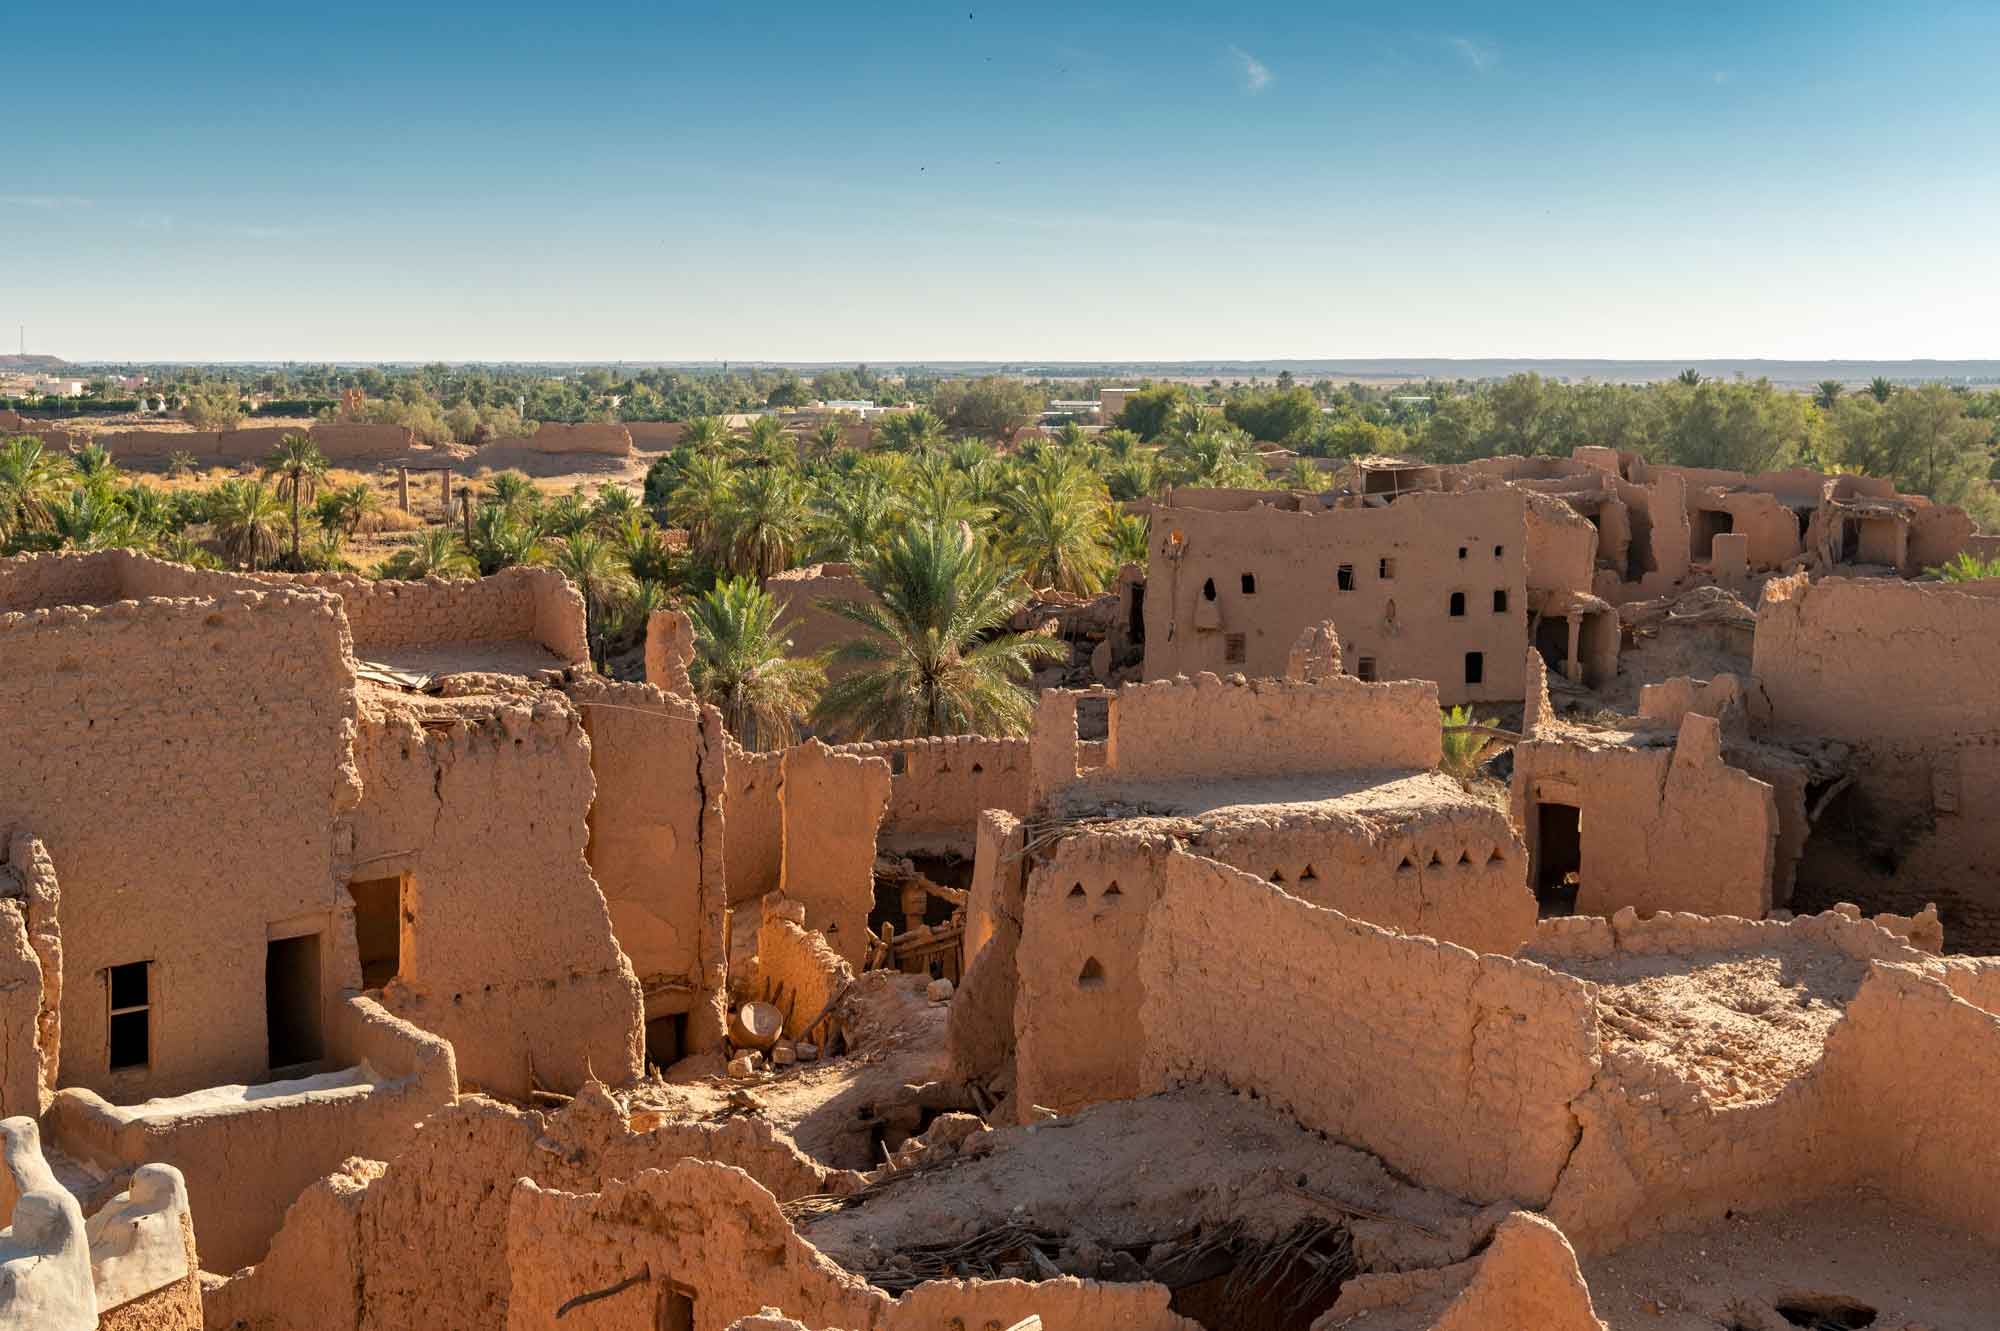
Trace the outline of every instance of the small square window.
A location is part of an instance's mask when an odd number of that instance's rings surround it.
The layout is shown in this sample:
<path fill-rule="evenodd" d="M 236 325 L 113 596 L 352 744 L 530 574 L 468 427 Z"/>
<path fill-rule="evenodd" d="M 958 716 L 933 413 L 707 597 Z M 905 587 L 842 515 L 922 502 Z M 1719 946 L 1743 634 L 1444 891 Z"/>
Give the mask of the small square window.
<path fill-rule="evenodd" d="M 1392 580 L 1395 576 L 1395 559 L 1388 557 L 1384 557 L 1379 560 L 1378 567 L 1378 577 L 1382 580 Z"/>
<path fill-rule="evenodd" d="M 1492 593 L 1492 606 L 1494 613 L 1505 613 L 1508 608 L 1508 595 L 1505 589 L 1498 589 Z"/>
<path fill-rule="evenodd" d="M 1224 661 L 1229 664 L 1240 664 L 1246 661 L 1246 636 L 1239 634 L 1225 634 L 1225 646 Z"/>
<path fill-rule="evenodd" d="M 1241 577 L 1241 592 L 1246 595 L 1254 595 L 1257 589 L 1255 575 L 1251 573 L 1243 573 Z"/>
<path fill-rule="evenodd" d="M 1337 589 L 1344 592 L 1355 590 L 1355 580 L 1354 569 L 1351 564 L 1342 564 L 1337 567 Z"/>
<path fill-rule="evenodd" d="M 1366 682 L 1375 682 L 1377 678 L 1377 667 L 1375 658 L 1364 656 L 1357 659 L 1356 675 L 1359 680 Z"/>
<path fill-rule="evenodd" d="M 1451 592 L 1449 602 L 1449 617 L 1463 617 L 1466 613 L 1466 597 L 1464 592 Z"/>
<path fill-rule="evenodd" d="M 1493 548 L 1493 555 L 1495 559 L 1501 559 L 1504 555 L 1504 545 L 1496 544 Z"/>
<path fill-rule="evenodd" d="M 1458 547 L 1457 556 L 1461 561 L 1468 557 L 1468 547 Z"/>

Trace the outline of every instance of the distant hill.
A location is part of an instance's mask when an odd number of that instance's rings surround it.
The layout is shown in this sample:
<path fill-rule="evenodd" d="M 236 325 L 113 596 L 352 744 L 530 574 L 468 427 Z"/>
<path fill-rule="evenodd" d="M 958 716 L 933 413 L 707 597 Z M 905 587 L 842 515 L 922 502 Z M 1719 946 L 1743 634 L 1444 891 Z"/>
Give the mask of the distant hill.
<path fill-rule="evenodd" d="M 31 371 L 57 371 L 70 368 L 70 362 L 58 357 L 39 354 L 0 354 L 0 370 Z"/>

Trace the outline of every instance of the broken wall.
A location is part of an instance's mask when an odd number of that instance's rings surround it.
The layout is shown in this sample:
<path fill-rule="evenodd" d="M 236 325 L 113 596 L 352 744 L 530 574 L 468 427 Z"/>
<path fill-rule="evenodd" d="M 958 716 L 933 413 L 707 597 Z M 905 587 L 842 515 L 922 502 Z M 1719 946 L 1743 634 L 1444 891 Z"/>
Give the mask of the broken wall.
<path fill-rule="evenodd" d="M 495 440 L 493 447 L 524 447 L 548 454 L 584 454 L 625 457 L 633 451 L 634 438 L 626 426 L 617 422 L 567 423 L 544 421 L 527 438 Z"/>
<path fill-rule="evenodd" d="M 1936 900 L 1953 950 L 2000 951 L 2000 823 L 1982 816 L 1978 793 L 2000 787 L 2000 582 L 1912 583 L 1895 580 L 1828 578 L 1811 583 L 1802 575 L 1767 584 L 1757 618 L 1751 700 L 1753 726 L 1778 736 L 1824 737 L 1852 744 L 1853 783 L 1829 805 L 1807 840 L 1798 873 L 1801 908 L 1816 909 L 1838 900 L 1855 900 L 1867 910 L 1909 914 Z"/>
<path fill-rule="evenodd" d="M 38 838 L 18 830 L 9 841 L 4 872 L 0 872 L 0 967 L 0 1028 L 5 1030 L 4 1057 L 0 1057 L 0 1116 L 41 1116 L 55 1091 L 60 1068 L 63 957 L 59 913 L 60 891 L 52 859 Z"/>
<path fill-rule="evenodd" d="M 874 907 L 874 871 L 877 830 L 890 796 L 890 764 L 884 759 L 830 749 L 813 739 L 784 751 L 781 795 L 782 823 L 781 892 L 806 908 L 806 927 L 823 932 L 829 945 L 857 970 L 865 960 L 869 938 L 868 918 Z"/>
<path fill-rule="evenodd" d="M 783 818 L 781 798 L 784 761 L 783 750 L 754 753 L 743 750 L 732 737 L 727 740 L 724 816 L 727 829 L 726 875 L 728 903 L 733 906 L 758 899 L 780 888 L 783 857 Z"/>
<path fill-rule="evenodd" d="M 990 808 L 1025 814 L 1032 804 L 1027 739 L 954 736 L 841 745 L 836 752 L 883 759 L 891 765 L 891 794 L 881 829 L 882 848 L 898 853 L 972 853 L 980 814 Z"/>
<path fill-rule="evenodd" d="M 62 872 L 64 951 L 61 1081 L 122 1102 L 268 1076 L 266 1015 L 261 982 L 272 928 L 315 919 L 324 939 L 335 903 L 334 817 L 359 794 L 349 752 L 356 718 L 355 684 L 336 601 L 315 592 L 230 592 L 215 599 L 70 607 L 0 617 L 0 712 L 19 719 L 0 778 L 0 825 L 33 830 Z M 108 968 L 146 962 L 149 1040 L 145 1062 L 114 1070 L 109 1064 Z"/>
<path fill-rule="evenodd" d="M 827 563 L 786 570 L 765 579 L 765 589 L 781 607 L 776 630 L 790 641 L 789 655 L 796 657 L 817 656 L 867 636 L 869 632 L 856 622 L 821 607 L 825 601 L 869 602 L 876 598 L 847 563 Z M 853 669 L 828 659 L 828 679 L 839 680 Z"/>
<path fill-rule="evenodd" d="M 533 1079 L 552 1089 L 575 1089 L 590 1073 L 619 1082 L 642 1072 L 642 995 L 636 976 L 613 935 L 610 913 L 585 856 L 594 791 L 589 742 L 577 711 L 555 692 L 527 701 L 516 697 L 476 696 L 448 701 L 377 695 L 366 712 L 356 748 L 366 796 L 349 820 L 353 848 L 342 881 L 400 876 L 404 879 L 401 971 L 382 993 L 389 1010 L 452 1041 L 465 1083 L 525 1097 Z"/>
<path fill-rule="evenodd" d="M 1628 906 L 1645 913 L 1666 910 L 1760 918 L 1770 910 L 1779 814 L 1771 786 L 1725 763 L 1718 722 L 1692 711 L 1683 717 L 1673 746 L 1634 743 L 1629 736 L 1596 737 L 1592 732 L 1546 728 L 1514 747 L 1511 815 L 1528 840 L 1531 863 L 1542 866 L 1540 806 L 1551 804 L 1577 809 L 1581 852 L 1575 912 L 1606 916 Z"/>

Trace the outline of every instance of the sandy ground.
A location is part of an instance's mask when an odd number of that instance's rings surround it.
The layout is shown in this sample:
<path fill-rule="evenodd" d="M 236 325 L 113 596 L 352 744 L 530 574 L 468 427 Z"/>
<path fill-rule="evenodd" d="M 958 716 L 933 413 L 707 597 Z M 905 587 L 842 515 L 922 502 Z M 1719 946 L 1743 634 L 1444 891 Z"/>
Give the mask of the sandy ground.
<path fill-rule="evenodd" d="M 1714 1104 L 1747 1104 L 1769 1100 L 1821 1058 L 1828 1033 L 1839 1020 L 1866 972 L 1865 964 L 1836 951 L 1789 944 L 1747 953 L 1672 955 L 1623 954 L 1602 960 L 1556 959 L 1548 963 L 1596 984 L 1605 1053 L 1638 1057 L 1680 1079 L 1697 1084 Z"/>
<path fill-rule="evenodd" d="M 1892 1205 L 1870 1191 L 1843 1192 L 1813 1204 L 1769 1212 L 1740 1214 L 1691 1232 L 1656 1237 L 1582 1264 L 1598 1314 L 1615 1331 L 1717 1331 L 1718 1326 L 1750 1331 L 1790 1331 L 1795 1324 L 1776 1312 L 1779 1304 L 1846 1298 L 1876 1312 L 1873 1322 L 1846 1322 L 1879 1331 L 1989 1331 L 2000 1323 L 2000 1255 L 1954 1231 Z"/>

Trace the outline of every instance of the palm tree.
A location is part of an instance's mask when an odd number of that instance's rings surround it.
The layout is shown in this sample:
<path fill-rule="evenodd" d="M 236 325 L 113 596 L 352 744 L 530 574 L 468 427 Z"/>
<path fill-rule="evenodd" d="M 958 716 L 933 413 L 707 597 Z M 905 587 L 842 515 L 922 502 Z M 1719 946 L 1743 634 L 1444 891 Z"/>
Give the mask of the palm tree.
<path fill-rule="evenodd" d="M 791 555 L 804 541 L 810 516 L 802 486 L 796 474 L 787 468 L 768 467 L 751 469 L 738 479 L 724 514 L 733 569 L 765 578 L 788 567 Z"/>
<path fill-rule="evenodd" d="M 39 438 L 22 436 L 8 441 L 0 450 L 0 529 L 10 541 L 19 539 L 24 532 L 46 527 L 53 502 L 61 492 L 70 470 L 66 461 L 47 451 Z"/>
<path fill-rule="evenodd" d="M 1017 486 L 1001 495 L 1001 506 L 1006 528 L 1004 546 L 1032 586 L 1085 595 L 1097 593 L 1112 570 L 1104 531 L 1108 496 L 1100 480 L 1084 467 L 1052 452 L 1035 465 L 1024 469 Z"/>
<path fill-rule="evenodd" d="M 1832 410 L 1837 400 L 1844 390 L 1840 381 L 1831 379 L 1820 381 L 1816 388 L 1813 401 L 1823 410 Z"/>
<path fill-rule="evenodd" d="M 1149 558 L 1149 521 L 1145 514 L 1113 512 L 1108 523 L 1107 535 L 1113 557 L 1120 566 L 1128 564 L 1146 565 Z"/>
<path fill-rule="evenodd" d="M 301 506 L 311 502 L 328 473 L 328 463 L 317 447 L 306 435 L 286 434 L 265 460 L 263 471 L 264 479 L 277 478 L 277 496 L 289 504 L 291 524 L 291 561 L 294 568 L 301 565 Z"/>
<path fill-rule="evenodd" d="M 679 482 L 666 504 L 669 520 L 688 532 L 691 545 L 696 549 L 712 555 L 718 552 L 723 530 L 723 519 L 728 510 L 735 477 L 724 458 L 715 454 L 701 454 L 692 458 L 681 471 Z"/>
<path fill-rule="evenodd" d="M 671 578 L 674 552 L 664 533 L 641 513 L 633 512 L 625 517 L 612 532 L 614 542 L 631 575 L 642 585 L 652 583 L 664 584 Z"/>
<path fill-rule="evenodd" d="M 117 468 L 109 451 L 95 442 L 84 445 L 72 454 L 72 464 L 80 477 L 87 481 L 115 482 L 117 475 Z"/>
<path fill-rule="evenodd" d="M 1299 457 L 1294 459 L 1285 476 L 1285 488 L 1289 489 L 1316 492 L 1327 490 L 1331 476 L 1316 466 L 1311 458 Z"/>
<path fill-rule="evenodd" d="M 1677 377 L 1677 383 L 1687 387 L 1697 387 L 1704 381 L 1704 377 L 1696 370 L 1691 367 L 1682 371 Z"/>
<path fill-rule="evenodd" d="M 752 420 L 745 439 L 745 451 L 775 463 L 793 463 L 796 459 L 796 448 L 782 418 L 774 415 L 759 415 Z"/>
<path fill-rule="evenodd" d="M 729 429 L 721 417 L 709 415 L 694 418 L 688 421 L 679 439 L 679 445 L 690 449 L 697 454 L 720 454 L 726 451 L 730 438 Z"/>
<path fill-rule="evenodd" d="M 227 558 L 233 563 L 246 564 L 254 571 L 278 552 L 284 507 L 277 495 L 260 480 L 232 479 L 221 483 L 211 494 L 209 505 L 210 522 Z"/>
<path fill-rule="evenodd" d="M 902 472 L 902 490 L 904 505 L 913 521 L 946 526 L 962 522 L 983 525 L 990 517 L 989 509 L 975 491 L 976 480 L 971 473 L 957 470 L 942 452 L 926 451 L 913 456 Z"/>
<path fill-rule="evenodd" d="M 1878 402 L 1886 402 L 1895 390 L 1895 386 L 1887 377 L 1877 376 L 1871 380 L 1868 391 Z"/>
<path fill-rule="evenodd" d="M 780 747 L 796 740 L 800 722 L 810 713 L 825 684 L 825 669 L 817 660 L 791 657 L 791 642 L 778 625 L 781 609 L 774 598 L 749 577 L 727 578 L 688 605 L 696 649 L 688 675 L 698 698 L 717 706 L 729 731 L 749 750 Z"/>
<path fill-rule="evenodd" d="M 600 487 L 596 500 L 592 507 L 594 517 L 600 526 L 607 530 L 614 529 L 623 523 L 628 516 L 636 516 L 640 507 L 639 501 L 631 492 L 616 484 L 608 483 Z"/>
<path fill-rule="evenodd" d="M 812 452 L 815 459 L 823 460 L 830 457 L 846 444 L 846 426 L 844 418 L 835 417 L 823 420 L 811 434 Z"/>
<path fill-rule="evenodd" d="M 475 510 L 468 547 L 480 573 L 485 576 L 504 568 L 539 562 L 546 554 L 538 529 L 533 524 L 498 505 L 486 504 Z"/>
<path fill-rule="evenodd" d="M 538 496 L 532 481 L 525 475 L 517 471 L 501 471 L 488 478 L 486 500 L 505 509 L 517 512 L 534 508 Z"/>
<path fill-rule="evenodd" d="M 69 495 L 51 505 L 47 534 L 53 549 L 96 550 L 134 545 L 136 533 L 131 516 L 114 495 L 100 486 L 84 485 L 72 489 Z"/>
<path fill-rule="evenodd" d="M 1209 426 L 1190 435 L 1176 437 L 1160 454 L 1160 460 L 1167 474 L 1175 484 L 1215 487 L 1258 487 L 1264 480 L 1261 468 L 1248 442 L 1239 432 Z"/>
<path fill-rule="evenodd" d="M 550 556 L 550 563 L 575 586 L 585 601 L 587 636 L 592 646 L 593 661 L 602 666 L 601 614 L 609 599 L 627 590 L 633 584 L 629 571 L 611 544 L 590 531 L 581 530 L 557 542 Z"/>
<path fill-rule="evenodd" d="M 876 468 L 858 468 L 847 479 L 823 483 L 816 496 L 816 510 L 811 525 L 816 554 L 821 558 L 843 561 L 859 559 L 885 541 L 901 519 L 901 503 L 894 489 Z"/>
<path fill-rule="evenodd" d="M 365 481 L 358 481 L 350 485 L 336 489 L 327 497 L 333 501 L 333 512 L 338 515 L 338 527 L 350 538 L 359 534 L 363 524 L 381 513 L 384 506 L 378 492 Z"/>
<path fill-rule="evenodd" d="M 477 572 L 477 566 L 449 526 L 426 528 L 412 544 L 399 549 L 382 566 L 380 576 L 393 579 L 417 580 L 429 577 L 469 577 Z"/>
<path fill-rule="evenodd" d="M 943 445 L 946 441 L 948 432 L 944 421 L 927 408 L 919 408 L 911 412 L 893 414 L 883 418 L 881 432 L 883 447 L 910 452 Z"/>
<path fill-rule="evenodd" d="M 1026 598 L 1014 571 L 993 561 L 967 524 L 922 523 L 908 528 L 861 565 L 859 575 L 874 597 L 873 601 L 830 600 L 821 607 L 869 629 L 869 637 L 843 645 L 834 659 L 858 668 L 827 688 L 814 715 L 832 732 L 878 739 L 957 734 L 1018 735 L 1026 731 L 1034 704 L 1021 685 L 1037 661 L 1063 660 L 1068 648 L 1048 637 L 999 633 Z"/>

